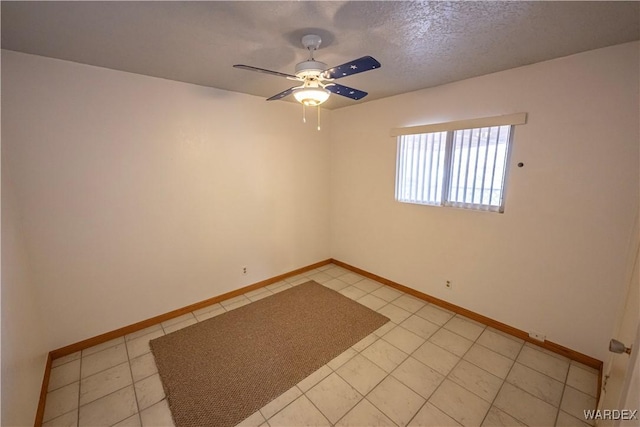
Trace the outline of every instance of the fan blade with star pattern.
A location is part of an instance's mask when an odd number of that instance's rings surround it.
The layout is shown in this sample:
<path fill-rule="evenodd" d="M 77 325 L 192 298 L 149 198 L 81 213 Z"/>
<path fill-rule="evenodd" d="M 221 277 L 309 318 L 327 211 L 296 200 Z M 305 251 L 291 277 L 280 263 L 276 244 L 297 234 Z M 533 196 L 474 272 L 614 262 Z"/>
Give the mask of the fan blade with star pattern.
<path fill-rule="evenodd" d="M 368 93 L 360 90 L 348 87 L 343 85 L 333 83 L 331 84 L 327 84 L 324 88 L 335 94 L 339 95 L 356 100 L 361 99 L 368 95 Z"/>
<path fill-rule="evenodd" d="M 270 70 L 260 68 L 241 64 L 237 64 L 232 66 L 235 68 L 241 69 L 258 72 L 277 76 L 295 80 L 301 80 L 297 76 Z"/>
<path fill-rule="evenodd" d="M 278 100 L 279 100 L 291 94 L 297 87 L 292 87 L 271 97 L 267 99 L 267 101 Z"/>
<path fill-rule="evenodd" d="M 360 58 L 338 66 L 330 68 L 323 73 L 323 76 L 328 79 L 337 79 L 370 70 L 380 68 L 381 64 L 377 60 L 370 56 L 365 56 Z"/>

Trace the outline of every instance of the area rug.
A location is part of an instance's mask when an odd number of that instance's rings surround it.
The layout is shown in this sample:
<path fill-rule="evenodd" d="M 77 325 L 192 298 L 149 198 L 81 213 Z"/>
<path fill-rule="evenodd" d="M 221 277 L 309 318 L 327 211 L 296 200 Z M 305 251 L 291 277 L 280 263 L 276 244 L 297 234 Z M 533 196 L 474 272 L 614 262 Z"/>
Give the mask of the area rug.
<path fill-rule="evenodd" d="M 388 321 L 389 319 L 316 282 L 310 281 L 151 341 L 150 344 L 176 427 L 234 426 L 280 395 Z"/>

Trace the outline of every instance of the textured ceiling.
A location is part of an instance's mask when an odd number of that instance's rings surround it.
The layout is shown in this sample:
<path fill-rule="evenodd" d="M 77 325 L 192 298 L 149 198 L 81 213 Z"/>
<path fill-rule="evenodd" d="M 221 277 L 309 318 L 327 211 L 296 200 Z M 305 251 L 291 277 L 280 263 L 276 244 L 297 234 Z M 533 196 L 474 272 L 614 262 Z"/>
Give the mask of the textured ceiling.
<path fill-rule="evenodd" d="M 306 32 L 322 35 L 323 43 L 315 58 L 332 66 L 369 54 L 381 62 L 383 68 L 341 79 L 339 83 L 370 92 L 361 102 L 332 95 L 325 107 L 336 108 L 446 83 L 589 50 L 640 39 L 640 2 L 528 2 L 524 1 L 506 2 L 333 2 L 329 1 L 263 2 L 107 2 L 83 1 L 9 2 L 1 3 L 2 48 L 261 96 L 266 98 L 296 84 L 281 78 L 232 68 L 233 64 L 241 63 L 292 74 L 296 63 L 306 59 L 307 53 L 299 42 Z"/>

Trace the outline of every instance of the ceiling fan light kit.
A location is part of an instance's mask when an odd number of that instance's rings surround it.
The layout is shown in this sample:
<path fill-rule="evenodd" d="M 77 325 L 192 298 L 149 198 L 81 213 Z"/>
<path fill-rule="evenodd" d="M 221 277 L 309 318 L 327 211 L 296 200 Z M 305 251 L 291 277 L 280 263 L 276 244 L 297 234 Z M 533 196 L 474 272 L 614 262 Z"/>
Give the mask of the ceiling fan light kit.
<path fill-rule="evenodd" d="M 296 100 L 306 106 L 318 106 L 327 100 L 330 96 L 330 92 L 326 89 L 318 87 L 314 88 L 312 87 L 302 88 L 298 88 L 294 90 L 293 95 Z"/>
<path fill-rule="evenodd" d="M 267 99 L 269 101 L 282 99 L 292 94 L 296 100 L 303 105 L 303 118 L 305 106 L 318 107 L 328 99 L 332 93 L 356 100 L 364 98 L 367 92 L 334 83 L 334 80 L 374 69 L 380 68 L 381 64 L 371 56 L 365 56 L 329 69 L 326 64 L 315 60 L 313 54 L 319 47 L 321 43 L 321 37 L 314 34 L 302 36 L 302 44 L 309 52 L 309 59 L 297 64 L 295 68 L 295 75 L 239 64 L 234 65 L 235 68 L 264 73 L 302 82 L 300 86 L 290 88 Z M 318 113 L 318 130 L 320 130 L 319 121 L 319 110 Z"/>

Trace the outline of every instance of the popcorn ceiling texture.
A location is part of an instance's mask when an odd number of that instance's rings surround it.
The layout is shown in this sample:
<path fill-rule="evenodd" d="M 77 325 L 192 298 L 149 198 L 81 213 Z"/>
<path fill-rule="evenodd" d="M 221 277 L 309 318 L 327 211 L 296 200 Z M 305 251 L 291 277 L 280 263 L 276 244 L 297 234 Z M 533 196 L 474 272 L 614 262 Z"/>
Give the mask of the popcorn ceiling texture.
<path fill-rule="evenodd" d="M 240 63 L 289 73 L 308 56 L 299 41 L 304 34 L 317 33 L 324 39 L 316 58 L 332 67 L 365 55 L 372 55 L 382 63 L 382 69 L 341 80 L 346 85 L 369 92 L 363 102 L 590 50 L 639 39 L 640 2 L 304 2 L 2 2 L 2 48 L 255 95 L 266 98 L 292 86 L 291 82 L 271 76 L 232 69 L 232 65 Z M 331 109 L 351 105 L 354 101 L 333 95 L 324 107 Z"/>

